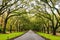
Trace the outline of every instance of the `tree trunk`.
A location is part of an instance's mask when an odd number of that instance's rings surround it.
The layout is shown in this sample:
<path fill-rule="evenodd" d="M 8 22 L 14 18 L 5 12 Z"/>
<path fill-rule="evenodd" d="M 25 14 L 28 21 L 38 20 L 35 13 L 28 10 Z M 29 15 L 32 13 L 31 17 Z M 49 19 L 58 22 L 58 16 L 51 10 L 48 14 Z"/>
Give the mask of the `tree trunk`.
<path fill-rule="evenodd" d="M 12 33 L 12 25 L 10 25 L 10 33 Z"/>
<path fill-rule="evenodd" d="M 56 31 L 55 27 L 52 27 L 53 31 L 53 35 L 56 35 Z"/>
<path fill-rule="evenodd" d="M 7 19 L 7 17 L 4 22 L 3 31 L 3 33 L 6 33 L 6 29 Z"/>
<path fill-rule="evenodd" d="M 47 27 L 47 34 L 49 34 L 49 27 Z"/>
<path fill-rule="evenodd" d="M 56 29 L 53 29 L 53 35 L 56 35 Z"/>
<path fill-rule="evenodd" d="M 43 27 L 41 31 L 42 33 L 43 31 Z"/>
<path fill-rule="evenodd" d="M 19 33 L 21 30 L 19 25 L 19 27 Z"/>
<path fill-rule="evenodd" d="M 45 34 L 45 27 L 43 27 L 43 30 Z"/>
<path fill-rule="evenodd" d="M 18 33 L 19 29 L 18 31 L 18 26 L 16 26 L 16 30 Z"/>

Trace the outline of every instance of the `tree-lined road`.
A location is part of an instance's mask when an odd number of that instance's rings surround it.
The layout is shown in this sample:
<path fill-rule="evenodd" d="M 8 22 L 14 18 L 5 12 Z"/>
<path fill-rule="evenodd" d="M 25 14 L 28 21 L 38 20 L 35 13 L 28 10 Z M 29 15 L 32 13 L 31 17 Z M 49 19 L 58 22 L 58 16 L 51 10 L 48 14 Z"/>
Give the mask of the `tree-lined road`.
<path fill-rule="evenodd" d="M 46 40 L 32 31 L 31 30 L 29 31 L 25 34 L 20 37 L 19 37 L 13 40 Z"/>

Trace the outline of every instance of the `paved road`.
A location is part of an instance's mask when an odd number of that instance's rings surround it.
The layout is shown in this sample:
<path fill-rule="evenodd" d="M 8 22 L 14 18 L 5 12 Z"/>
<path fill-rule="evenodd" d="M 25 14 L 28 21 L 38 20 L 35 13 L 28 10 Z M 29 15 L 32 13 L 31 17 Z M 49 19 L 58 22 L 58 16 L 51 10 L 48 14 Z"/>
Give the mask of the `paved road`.
<path fill-rule="evenodd" d="M 29 31 L 25 34 L 20 37 L 19 37 L 13 40 L 45 40 L 45 39 L 41 37 L 32 31 L 31 30 Z"/>

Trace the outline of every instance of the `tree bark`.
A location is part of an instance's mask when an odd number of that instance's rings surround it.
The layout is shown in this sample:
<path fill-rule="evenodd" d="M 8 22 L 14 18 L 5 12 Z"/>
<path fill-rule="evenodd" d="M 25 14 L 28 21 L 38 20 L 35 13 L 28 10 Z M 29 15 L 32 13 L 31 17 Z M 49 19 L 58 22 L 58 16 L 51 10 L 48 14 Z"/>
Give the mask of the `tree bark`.
<path fill-rule="evenodd" d="M 49 27 L 47 27 L 47 34 L 49 34 Z"/>
<path fill-rule="evenodd" d="M 12 33 L 12 25 L 10 25 L 10 33 Z"/>
<path fill-rule="evenodd" d="M 56 29 L 53 29 L 53 35 L 56 35 Z"/>
<path fill-rule="evenodd" d="M 6 33 L 6 29 L 7 19 L 7 17 L 4 22 L 3 31 L 3 33 Z"/>
<path fill-rule="evenodd" d="M 45 34 L 45 27 L 43 27 L 43 30 Z"/>

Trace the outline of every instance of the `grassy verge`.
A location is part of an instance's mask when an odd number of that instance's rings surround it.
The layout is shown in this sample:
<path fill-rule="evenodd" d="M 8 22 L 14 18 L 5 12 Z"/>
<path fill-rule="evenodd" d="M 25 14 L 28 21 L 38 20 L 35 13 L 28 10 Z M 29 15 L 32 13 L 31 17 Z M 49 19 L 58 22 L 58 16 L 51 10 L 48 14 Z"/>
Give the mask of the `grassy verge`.
<path fill-rule="evenodd" d="M 16 32 L 16 33 L 4 34 L 0 34 L 0 40 L 5 40 L 16 37 L 17 36 L 21 35 L 25 32 Z"/>
<path fill-rule="evenodd" d="M 56 36 L 49 34 L 37 32 L 37 34 L 41 35 L 42 36 L 51 40 L 60 40 L 60 36 Z"/>

